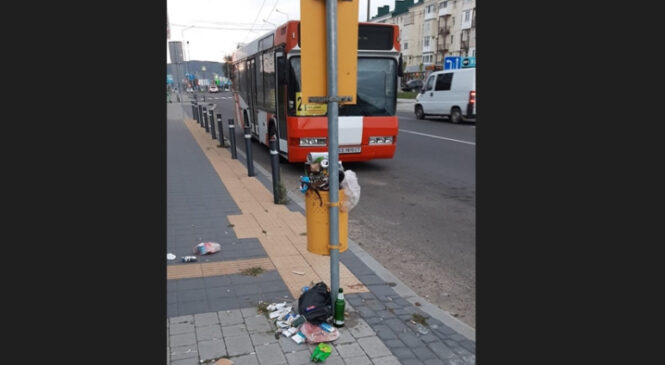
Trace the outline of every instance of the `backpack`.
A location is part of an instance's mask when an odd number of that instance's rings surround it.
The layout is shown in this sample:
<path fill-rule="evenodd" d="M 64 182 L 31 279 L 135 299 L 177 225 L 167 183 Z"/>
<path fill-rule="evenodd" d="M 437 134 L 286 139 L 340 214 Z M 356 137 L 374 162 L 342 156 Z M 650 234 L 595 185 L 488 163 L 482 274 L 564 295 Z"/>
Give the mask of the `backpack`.
<path fill-rule="evenodd" d="M 328 288 L 324 282 L 319 282 L 303 293 L 301 295 L 298 300 L 298 313 L 304 317 L 309 322 L 315 325 L 318 325 L 326 321 L 332 315 L 331 298 Z"/>

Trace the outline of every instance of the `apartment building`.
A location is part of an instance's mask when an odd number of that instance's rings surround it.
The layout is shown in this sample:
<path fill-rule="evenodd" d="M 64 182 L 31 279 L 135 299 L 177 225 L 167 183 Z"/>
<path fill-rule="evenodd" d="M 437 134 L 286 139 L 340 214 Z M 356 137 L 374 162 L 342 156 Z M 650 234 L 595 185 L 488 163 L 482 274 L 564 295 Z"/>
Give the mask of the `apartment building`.
<path fill-rule="evenodd" d="M 378 8 L 378 15 L 369 21 L 382 23 L 397 24 L 400 29 L 400 39 L 405 66 L 403 82 L 415 78 L 424 78 L 430 71 L 443 69 L 443 61 L 446 56 L 454 56 L 475 57 L 476 49 L 476 0 L 421 0 L 417 3 L 412 0 L 396 0 L 394 9 L 391 13 L 388 5 Z"/>

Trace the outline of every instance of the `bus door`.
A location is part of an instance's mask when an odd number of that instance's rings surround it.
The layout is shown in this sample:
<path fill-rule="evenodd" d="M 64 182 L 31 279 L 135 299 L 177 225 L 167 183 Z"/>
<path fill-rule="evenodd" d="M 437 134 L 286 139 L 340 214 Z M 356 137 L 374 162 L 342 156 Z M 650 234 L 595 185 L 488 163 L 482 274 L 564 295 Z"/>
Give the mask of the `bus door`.
<path fill-rule="evenodd" d="M 256 78 L 255 61 L 253 58 L 249 60 L 248 59 L 247 64 L 248 77 L 247 79 L 249 83 L 248 87 L 249 93 L 248 103 L 249 109 L 247 117 L 248 117 L 248 121 L 252 134 L 257 134 L 256 127 Z"/>
<path fill-rule="evenodd" d="M 286 117 L 287 84 L 288 79 L 287 68 L 288 67 L 286 58 L 283 49 L 277 49 L 275 53 L 275 65 L 277 66 L 276 73 L 276 99 L 277 125 L 279 146 L 278 148 L 280 152 L 286 153 L 288 152 L 287 133 L 286 127 L 287 121 Z"/>

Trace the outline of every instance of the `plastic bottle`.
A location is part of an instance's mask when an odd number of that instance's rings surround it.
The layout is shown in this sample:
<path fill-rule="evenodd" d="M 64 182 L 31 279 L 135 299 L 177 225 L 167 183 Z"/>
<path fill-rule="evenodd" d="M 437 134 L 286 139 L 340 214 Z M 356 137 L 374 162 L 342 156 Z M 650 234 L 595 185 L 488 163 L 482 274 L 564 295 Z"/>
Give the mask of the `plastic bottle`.
<path fill-rule="evenodd" d="M 335 327 L 344 327 L 344 316 L 345 304 L 343 292 L 343 288 L 339 288 L 337 298 L 335 302 L 335 310 L 334 319 L 333 323 Z"/>

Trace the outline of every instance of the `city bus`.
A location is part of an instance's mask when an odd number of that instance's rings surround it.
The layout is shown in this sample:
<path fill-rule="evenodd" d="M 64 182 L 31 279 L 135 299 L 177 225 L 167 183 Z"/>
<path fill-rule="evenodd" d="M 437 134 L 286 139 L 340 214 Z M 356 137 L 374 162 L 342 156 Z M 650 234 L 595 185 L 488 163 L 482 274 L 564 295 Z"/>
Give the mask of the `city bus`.
<path fill-rule="evenodd" d="M 328 129 L 327 104 L 308 104 L 301 98 L 301 90 L 299 21 L 289 21 L 274 30 L 237 49 L 232 56 L 232 68 L 231 72 L 235 119 L 239 126 L 249 125 L 252 138 L 268 146 L 270 139 L 278 140 L 278 153 L 289 162 L 305 162 L 309 152 L 328 152 Z M 394 158 L 398 131 L 398 119 L 396 115 L 398 76 L 402 75 L 402 60 L 399 41 L 399 30 L 398 25 L 358 22 L 357 104 L 351 105 L 339 105 L 338 122 L 339 160 L 344 161 L 363 161 Z"/>

